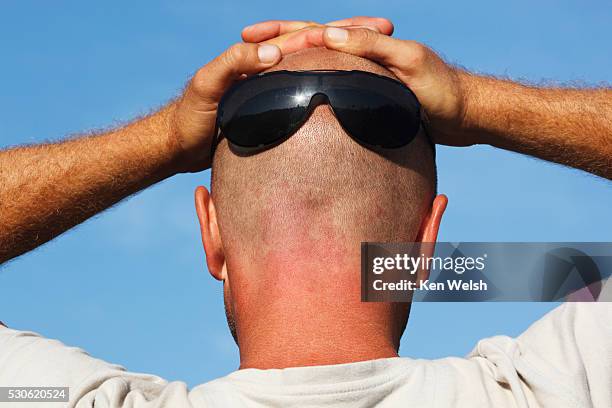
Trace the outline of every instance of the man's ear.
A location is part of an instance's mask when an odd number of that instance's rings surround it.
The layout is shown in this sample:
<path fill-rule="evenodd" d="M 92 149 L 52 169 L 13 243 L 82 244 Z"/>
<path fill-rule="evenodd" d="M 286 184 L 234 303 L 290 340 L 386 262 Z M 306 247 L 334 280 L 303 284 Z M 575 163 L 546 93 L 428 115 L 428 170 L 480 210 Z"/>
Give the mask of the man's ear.
<path fill-rule="evenodd" d="M 217 222 L 216 210 L 211 196 L 205 187 L 200 186 L 195 189 L 195 201 L 196 211 L 199 221 L 203 245 L 205 250 L 207 263 L 210 274 L 217 280 L 223 280 L 226 278 L 225 257 L 223 247 Z"/>
<path fill-rule="evenodd" d="M 435 245 L 437 238 L 442 217 L 448 204 L 448 198 L 444 195 L 437 195 L 434 200 L 429 212 L 423 221 L 416 241 L 424 244 L 421 247 L 421 254 L 427 258 L 434 256 Z M 419 271 L 417 281 L 423 281 L 429 278 L 429 269 L 423 269 Z"/>

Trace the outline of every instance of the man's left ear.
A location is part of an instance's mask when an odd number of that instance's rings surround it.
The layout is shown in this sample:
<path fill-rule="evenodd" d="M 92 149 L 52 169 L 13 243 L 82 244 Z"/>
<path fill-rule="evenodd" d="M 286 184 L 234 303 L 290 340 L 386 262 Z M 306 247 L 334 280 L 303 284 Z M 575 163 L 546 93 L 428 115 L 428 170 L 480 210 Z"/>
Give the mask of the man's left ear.
<path fill-rule="evenodd" d="M 212 197 L 205 187 L 200 186 L 195 189 L 195 200 L 196 212 L 199 220 L 202 239 L 203 244 L 206 255 L 206 260 L 210 274 L 217 280 L 223 280 L 226 278 L 225 257 L 221 238 L 217 222 L 217 217 L 215 208 Z"/>
<path fill-rule="evenodd" d="M 433 201 L 432 205 L 428 214 L 423 221 L 417 238 L 417 242 L 425 243 L 421 247 L 421 254 L 427 258 L 434 256 L 435 245 L 437 238 L 442 217 L 448 204 L 448 198 L 444 195 L 437 195 Z M 429 278 L 429 269 L 423 269 L 418 272 L 417 281 L 423 281 Z"/>

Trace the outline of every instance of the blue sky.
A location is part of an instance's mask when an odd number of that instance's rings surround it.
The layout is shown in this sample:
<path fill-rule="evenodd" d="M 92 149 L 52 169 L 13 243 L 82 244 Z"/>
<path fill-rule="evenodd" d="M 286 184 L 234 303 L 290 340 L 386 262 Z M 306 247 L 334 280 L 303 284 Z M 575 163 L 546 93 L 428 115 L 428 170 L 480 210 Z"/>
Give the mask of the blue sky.
<path fill-rule="evenodd" d="M 52 3 L 27 1 L 4 3 L 0 15 L 1 82 L 0 105 L 0 147 L 55 139 L 88 130 L 110 127 L 156 108 L 178 93 L 192 72 L 237 40 L 241 28 L 256 21 L 275 18 L 325 21 L 355 15 L 379 15 L 393 18 L 397 37 L 422 41 L 440 52 L 449 61 L 475 71 L 536 82 L 595 84 L 612 82 L 612 56 L 608 39 L 612 38 L 612 8 L 607 2 L 529 1 L 497 2 L 327 1 L 314 0 L 307 2 L 209 2 L 110 1 L 101 3 L 56 1 Z M 225 325 L 221 288 L 207 273 L 193 206 L 192 191 L 197 184 L 209 185 L 209 172 L 174 177 L 126 201 L 40 249 L 0 268 L 0 318 L 15 328 L 32 330 L 87 350 L 94 356 L 124 365 L 134 371 L 149 372 L 193 385 L 228 373 L 238 366 L 237 350 Z M 439 188 L 451 200 L 441 228 L 441 241 L 612 241 L 611 193 L 610 182 L 570 169 L 486 147 L 464 149 L 438 148 Z M 467 354 L 481 337 L 499 334 L 517 335 L 554 305 L 551 304 L 415 304 L 401 350 L 403 356 L 429 358 Z"/>

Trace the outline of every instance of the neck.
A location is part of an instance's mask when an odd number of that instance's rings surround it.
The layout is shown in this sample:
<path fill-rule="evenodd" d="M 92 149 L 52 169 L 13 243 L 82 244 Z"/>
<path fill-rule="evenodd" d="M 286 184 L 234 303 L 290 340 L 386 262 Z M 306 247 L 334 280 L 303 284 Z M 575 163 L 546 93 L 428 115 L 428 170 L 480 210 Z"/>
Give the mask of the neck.
<path fill-rule="evenodd" d="M 233 280 L 231 287 L 240 287 L 241 294 L 233 298 L 233 310 L 235 315 L 241 363 L 239 368 L 258 368 L 262 369 L 337 364 L 392 357 L 396 357 L 401 333 L 400 323 L 407 312 L 407 304 L 365 303 L 360 300 L 360 271 L 359 258 L 350 257 L 357 262 L 344 262 L 336 256 L 325 259 L 335 259 L 334 266 L 310 260 L 286 262 L 285 254 L 279 254 L 285 261 L 275 262 L 278 258 L 268 256 L 265 265 L 251 263 L 245 273 L 235 273 L 233 277 L 248 277 L 248 281 Z"/>
<path fill-rule="evenodd" d="M 398 357 L 396 345 L 384 334 L 375 332 L 372 327 L 362 327 L 357 330 L 353 324 L 315 327 L 311 324 L 304 324 L 306 318 L 312 320 L 312 315 L 318 312 L 313 310 L 309 316 L 288 316 L 276 322 L 276 326 L 263 332 L 259 330 L 255 333 L 243 330 L 239 336 L 240 348 L 240 369 L 253 368 L 266 369 L 339 364 L 393 357 Z M 284 320 L 286 324 L 277 324 Z"/>

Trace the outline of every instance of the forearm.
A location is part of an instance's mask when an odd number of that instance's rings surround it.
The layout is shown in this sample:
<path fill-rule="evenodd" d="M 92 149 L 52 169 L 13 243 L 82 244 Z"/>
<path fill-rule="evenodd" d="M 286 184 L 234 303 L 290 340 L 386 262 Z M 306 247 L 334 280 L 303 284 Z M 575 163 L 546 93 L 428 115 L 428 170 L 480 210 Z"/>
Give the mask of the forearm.
<path fill-rule="evenodd" d="M 155 114 L 108 133 L 97 134 L 61 142 L 27 147 L 19 147 L 0 152 L 0 264 L 44 243 L 130 195 L 173 174 L 176 148 L 172 132 L 171 114 L 174 108 L 173 103 Z"/>
<path fill-rule="evenodd" d="M 490 145 L 578 168 L 612 180 L 612 89 L 581 89 L 543 88 L 531 87 L 512 82 L 462 73 L 463 80 L 467 97 L 465 110 L 464 125 L 473 140 Z"/>

